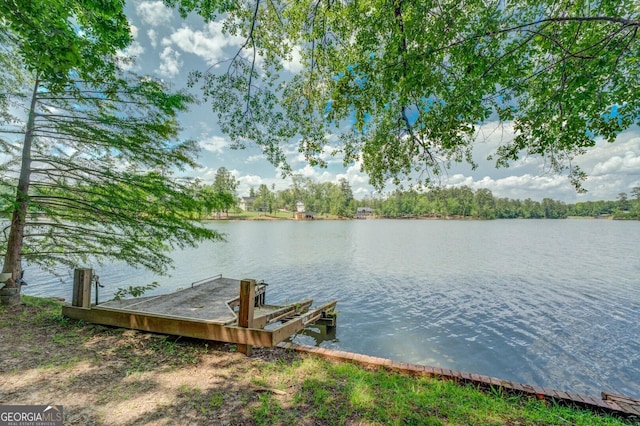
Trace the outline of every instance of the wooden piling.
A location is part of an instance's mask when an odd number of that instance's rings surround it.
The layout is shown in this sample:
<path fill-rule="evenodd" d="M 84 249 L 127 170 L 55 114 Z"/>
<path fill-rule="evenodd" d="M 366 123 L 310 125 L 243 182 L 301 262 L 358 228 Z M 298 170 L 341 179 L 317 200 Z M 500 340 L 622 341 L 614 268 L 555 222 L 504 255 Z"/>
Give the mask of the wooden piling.
<path fill-rule="evenodd" d="M 238 327 L 247 328 L 251 328 L 253 323 L 255 302 L 255 291 L 256 281 L 252 279 L 243 279 L 240 283 L 240 302 L 238 314 Z M 251 354 L 252 345 L 247 344 L 238 344 L 238 351 L 248 356 Z"/>
<path fill-rule="evenodd" d="M 74 272 L 74 279 L 72 301 L 72 306 L 87 308 L 91 308 L 91 282 L 93 273 L 92 269 L 86 268 L 77 268 Z"/>

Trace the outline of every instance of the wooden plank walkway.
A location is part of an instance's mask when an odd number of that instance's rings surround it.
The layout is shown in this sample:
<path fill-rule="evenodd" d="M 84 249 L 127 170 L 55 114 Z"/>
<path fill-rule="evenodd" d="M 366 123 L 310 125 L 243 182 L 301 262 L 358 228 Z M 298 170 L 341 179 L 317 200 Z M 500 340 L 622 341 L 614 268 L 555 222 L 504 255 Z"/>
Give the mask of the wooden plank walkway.
<path fill-rule="evenodd" d="M 633 421 L 640 422 L 640 400 L 631 397 L 603 392 L 602 399 L 591 396 L 520 383 L 482 375 L 443 368 L 395 361 L 388 359 L 349 352 L 287 342 L 280 342 L 278 347 L 301 352 L 308 353 L 328 359 L 355 363 L 370 368 L 383 368 L 388 370 L 402 372 L 407 374 L 431 376 L 463 383 L 470 383 L 485 389 L 498 388 L 511 393 L 531 396 L 545 400 L 551 400 L 570 405 L 574 405 L 593 410 L 622 416 Z"/>
<path fill-rule="evenodd" d="M 239 288 L 240 280 L 221 277 L 216 277 L 172 293 L 149 297 L 117 300 L 101 303 L 99 307 L 127 310 L 132 310 L 143 313 L 175 316 L 194 319 L 199 319 L 228 324 L 236 321 L 236 314 L 233 309 L 234 301 L 239 301 Z M 263 294 L 265 289 L 264 285 L 257 284 L 256 296 Z"/>
<path fill-rule="evenodd" d="M 606 392 L 602 392 L 602 400 L 609 401 L 615 403 L 619 406 L 626 412 L 630 413 L 636 416 L 640 422 L 640 399 L 630 397 Z"/>
<path fill-rule="evenodd" d="M 74 287 L 74 304 L 62 306 L 62 314 L 67 317 L 94 323 L 151 332 L 233 343 L 249 346 L 271 347 L 316 321 L 334 318 L 333 312 L 337 302 L 333 301 L 311 309 L 312 300 L 308 300 L 284 306 L 264 305 L 266 285 L 252 280 L 241 280 L 218 277 L 212 278 L 173 293 L 156 296 L 106 302 L 98 305 L 90 305 L 91 270 L 77 271 Z M 252 290 L 243 297 L 250 312 L 241 325 L 240 320 L 241 284 Z"/>

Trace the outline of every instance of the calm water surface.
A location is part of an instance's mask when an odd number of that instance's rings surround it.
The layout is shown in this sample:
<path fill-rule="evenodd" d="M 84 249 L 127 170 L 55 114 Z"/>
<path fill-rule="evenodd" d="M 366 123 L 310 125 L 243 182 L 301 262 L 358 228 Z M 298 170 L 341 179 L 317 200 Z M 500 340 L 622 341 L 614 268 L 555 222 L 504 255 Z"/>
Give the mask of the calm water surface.
<path fill-rule="evenodd" d="M 339 322 L 335 338 L 318 343 L 323 346 L 400 360 L 478 373 L 538 385 L 595 395 L 604 390 L 640 397 L 640 289 L 639 222 L 583 220 L 419 221 L 371 220 L 367 221 L 265 222 L 227 222 L 210 225 L 227 234 L 228 242 L 207 244 L 199 248 L 173 253 L 177 265 L 170 278 L 155 276 L 118 264 L 96 268 L 104 287 L 100 299 L 107 300 L 118 287 L 145 284 L 157 279 L 162 285 L 155 293 L 166 292 L 219 273 L 229 277 L 263 279 L 270 284 L 266 302 L 277 303 L 311 297 L 318 303 L 338 298 Z M 71 278 L 60 281 L 28 268 L 26 294 L 71 297 Z M 316 344 L 311 336 L 296 336 L 298 343 Z"/>

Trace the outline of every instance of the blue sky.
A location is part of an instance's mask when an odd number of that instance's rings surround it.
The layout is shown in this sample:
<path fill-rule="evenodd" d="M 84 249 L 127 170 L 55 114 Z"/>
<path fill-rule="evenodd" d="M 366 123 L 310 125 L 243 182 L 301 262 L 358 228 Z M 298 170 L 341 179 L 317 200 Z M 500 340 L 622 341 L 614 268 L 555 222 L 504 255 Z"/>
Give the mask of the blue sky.
<path fill-rule="evenodd" d="M 586 154 L 575 161 L 590 177 L 584 186 L 589 192 L 577 195 L 566 176 L 550 174 L 544 160 L 539 158 L 524 158 L 507 169 L 495 169 L 493 162 L 483 160 L 496 149 L 501 140 L 508 140 L 512 134 L 511 126 L 488 123 L 482 129 L 473 155 L 479 166 L 475 171 L 465 165 L 456 165 L 448 171 L 444 182 L 453 185 L 466 185 L 475 189 L 488 188 L 498 197 L 541 199 L 547 197 L 572 202 L 603 199 L 616 199 L 618 192 L 630 192 L 631 188 L 640 186 L 640 130 L 637 126 L 621 134 L 613 145 L 602 141 Z M 185 86 L 188 73 L 193 70 L 205 70 L 227 57 L 241 44 L 242 40 L 222 34 L 220 23 L 205 24 L 197 15 L 183 21 L 175 11 L 166 8 L 161 1 L 127 0 L 126 10 L 133 30 L 135 41 L 126 53 L 137 58 L 133 71 L 151 75 L 173 83 L 177 89 Z M 186 173 L 192 177 L 198 177 L 206 183 L 211 183 L 218 167 L 227 167 L 239 181 L 239 195 L 247 195 L 251 186 L 257 188 L 260 184 L 275 185 L 276 189 L 283 189 L 289 186 L 290 180 L 282 178 L 278 170 L 265 159 L 258 148 L 250 145 L 244 150 L 230 149 L 230 142 L 216 125 L 216 118 L 207 104 L 192 107 L 190 112 L 180 117 L 184 130 L 183 137 L 197 139 L 202 149 L 199 162 L 203 167 Z M 343 167 L 341 158 L 331 158 L 327 151 L 326 158 L 329 164 L 327 169 L 309 167 L 293 145 L 286 153 L 293 171 L 319 182 L 335 182 L 344 177 L 349 181 L 357 198 L 373 195 L 373 188 L 369 185 L 367 176 L 359 171 L 359 164 Z M 295 72 L 301 68 L 294 55 L 293 61 L 283 64 L 288 71 Z M 395 187 L 389 186 L 385 191 L 391 191 Z"/>

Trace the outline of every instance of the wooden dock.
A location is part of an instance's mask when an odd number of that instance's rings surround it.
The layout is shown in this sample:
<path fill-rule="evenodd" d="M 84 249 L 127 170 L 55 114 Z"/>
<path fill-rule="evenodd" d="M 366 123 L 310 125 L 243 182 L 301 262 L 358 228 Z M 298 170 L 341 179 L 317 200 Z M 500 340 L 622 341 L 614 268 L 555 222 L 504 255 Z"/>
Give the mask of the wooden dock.
<path fill-rule="evenodd" d="M 89 270 L 76 270 L 73 303 L 62 307 L 62 314 L 67 317 L 99 324 L 159 333 L 239 344 L 242 352 L 249 353 L 251 346 L 272 347 L 308 326 L 318 321 L 335 327 L 334 310 L 337 302 L 333 301 L 311 309 L 312 299 L 282 306 L 264 304 L 267 285 L 251 279 L 241 280 L 226 278 L 219 276 L 204 280 L 185 289 L 163 295 L 111 301 L 99 304 L 90 304 L 91 280 Z"/>

